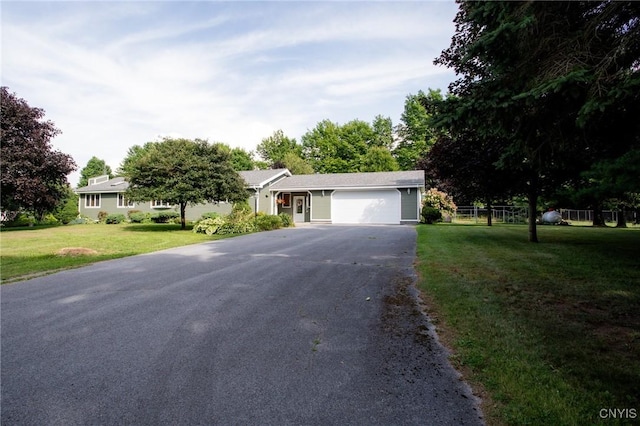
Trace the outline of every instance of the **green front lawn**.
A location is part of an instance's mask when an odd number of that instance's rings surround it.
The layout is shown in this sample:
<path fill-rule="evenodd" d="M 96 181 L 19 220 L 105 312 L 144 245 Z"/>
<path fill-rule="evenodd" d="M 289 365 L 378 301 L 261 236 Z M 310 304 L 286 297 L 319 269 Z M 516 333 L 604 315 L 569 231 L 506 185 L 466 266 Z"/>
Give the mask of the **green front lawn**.
<path fill-rule="evenodd" d="M 164 224 L 124 224 L 116 225 L 93 224 L 89 225 L 76 225 L 42 228 L 5 229 L 0 234 L 0 277 L 3 283 L 64 269 L 76 267 L 99 261 L 146 253 L 179 246 L 220 239 L 227 236 L 210 236 L 194 233 L 189 230 L 180 230 L 180 225 Z M 64 255 L 57 254 L 64 248 L 81 248 L 95 250 L 95 254 L 74 255 L 75 253 Z"/>
<path fill-rule="evenodd" d="M 503 225 L 496 226 L 441 224 L 418 226 L 418 265 L 420 285 L 441 337 L 453 351 L 452 360 L 484 398 L 483 408 L 489 424 L 533 424 L 578 425 L 599 423 L 608 424 L 630 424 L 640 419 L 640 229 L 607 229 L 584 227 L 539 227 L 540 244 L 527 243 L 527 227 Z M 635 419 L 601 419 L 601 409 L 634 409 Z"/>

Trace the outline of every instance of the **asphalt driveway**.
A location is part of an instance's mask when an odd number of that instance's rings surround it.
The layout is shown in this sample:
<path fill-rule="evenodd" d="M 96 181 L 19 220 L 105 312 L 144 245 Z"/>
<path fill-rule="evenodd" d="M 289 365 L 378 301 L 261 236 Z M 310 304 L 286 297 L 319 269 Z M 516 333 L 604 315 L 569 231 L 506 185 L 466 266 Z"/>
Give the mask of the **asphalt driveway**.
<path fill-rule="evenodd" d="M 482 420 L 475 400 L 447 362 L 445 353 L 433 338 L 428 321 L 419 312 L 413 290 L 416 233 L 412 226 L 311 226 L 260 233 L 107 262 L 1 287 L 1 421 L 3 425 L 192 424 L 324 425 L 329 424 L 480 424 Z"/>

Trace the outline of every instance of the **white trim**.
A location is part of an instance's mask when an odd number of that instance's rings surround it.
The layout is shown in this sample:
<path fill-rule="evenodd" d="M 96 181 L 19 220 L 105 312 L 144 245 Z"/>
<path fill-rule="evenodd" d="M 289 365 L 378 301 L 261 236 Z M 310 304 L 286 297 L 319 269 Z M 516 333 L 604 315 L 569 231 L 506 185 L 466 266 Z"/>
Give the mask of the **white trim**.
<path fill-rule="evenodd" d="M 125 198 L 124 193 L 120 192 L 118 193 L 117 194 L 116 204 L 116 208 L 131 208 L 135 207 L 135 203 Z M 128 204 L 121 204 L 121 199 L 122 197 L 122 201 L 127 201 L 130 203 Z"/>
<path fill-rule="evenodd" d="M 293 203 L 291 204 L 292 208 L 292 218 L 294 223 L 304 223 L 305 219 L 306 207 L 306 195 L 293 195 L 292 198 Z M 301 201 L 301 213 L 296 213 L 296 200 Z M 296 216 L 300 216 L 301 215 L 302 216 L 302 220 L 296 220 Z"/>
<path fill-rule="evenodd" d="M 150 208 L 155 209 L 166 209 L 174 207 L 172 206 L 174 205 L 164 203 L 163 200 L 154 200 L 150 201 Z M 160 204 L 155 205 L 153 204 L 157 202 L 160 202 Z"/>
<path fill-rule="evenodd" d="M 268 179 L 264 181 L 259 183 L 258 186 L 261 188 L 268 184 L 270 186 L 278 182 L 287 177 L 291 176 L 291 174 L 286 168 L 279 173 L 274 176 L 272 176 Z M 274 182 L 275 179 L 279 178 L 280 176 L 281 178 Z"/>
<path fill-rule="evenodd" d="M 85 194 L 85 208 L 90 209 L 97 208 L 101 208 L 101 193 L 93 193 L 91 194 Z M 97 205 L 90 206 L 88 203 L 90 197 L 94 199 L 94 202 L 97 196 Z"/>
<path fill-rule="evenodd" d="M 419 189 L 423 187 L 420 185 L 392 185 L 384 186 L 386 185 L 372 186 L 328 186 L 321 186 L 313 187 L 309 186 L 299 187 L 286 187 L 275 189 L 272 191 L 289 192 L 302 192 L 312 190 L 343 190 L 348 191 L 388 189 L 388 190 L 402 188 L 415 188 Z"/>
<path fill-rule="evenodd" d="M 88 185 L 86 186 L 92 186 L 103 183 L 107 182 L 110 180 L 109 175 L 102 175 L 94 177 L 88 179 Z"/>

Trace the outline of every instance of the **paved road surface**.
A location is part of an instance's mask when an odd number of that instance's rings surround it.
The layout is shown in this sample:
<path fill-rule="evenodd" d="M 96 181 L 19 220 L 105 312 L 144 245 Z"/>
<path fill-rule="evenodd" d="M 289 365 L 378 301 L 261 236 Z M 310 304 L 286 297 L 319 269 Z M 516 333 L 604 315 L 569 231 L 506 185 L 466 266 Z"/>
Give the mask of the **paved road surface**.
<path fill-rule="evenodd" d="M 475 400 L 447 362 L 445 353 L 433 340 L 424 317 L 418 314 L 412 288 L 416 229 L 406 226 L 312 226 L 261 233 L 107 262 L 1 287 L 1 424 L 57 425 L 170 424 L 273 425 L 482 424 Z"/>

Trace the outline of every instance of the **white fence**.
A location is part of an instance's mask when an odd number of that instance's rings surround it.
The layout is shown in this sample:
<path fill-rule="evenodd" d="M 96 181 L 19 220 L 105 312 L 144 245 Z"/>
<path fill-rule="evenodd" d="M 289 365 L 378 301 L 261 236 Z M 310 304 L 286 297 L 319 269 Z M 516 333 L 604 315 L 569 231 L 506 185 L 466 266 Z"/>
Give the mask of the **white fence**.
<path fill-rule="evenodd" d="M 494 206 L 492 209 L 492 218 L 493 222 L 512 223 L 526 223 L 528 216 L 528 207 L 502 206 Z M 487 220 L 488 211 L 485 207 L 471 206 L 458 206 L 455 213 L 454 212 L 453 220 L 470 221 L 478 222 Z"/>
<path fill-rule="evenodd" d="M 527 223 L 528 217 L 528 207 L 504 206 L 496 206 L 492 208 L 492 217 L 494 222 L 499 223 Z M 488 211 L 485 207 L 469 206 L 458 206 L 456 211 L 453 216 L 453 220 L 468 221 L 478 222 L 487 220 Z M 563 219 L 568 222 L 593 222 L 593 210 L 563 209 L 559 209 Z M 605 222 L 612 223 L 617 223 L 619 211 L 605 210 L 603 214 Z M 628 223 L 636 223 L 638 220 L 637 213 L 633 211 L 627 211 L 626 218 Z"/>

